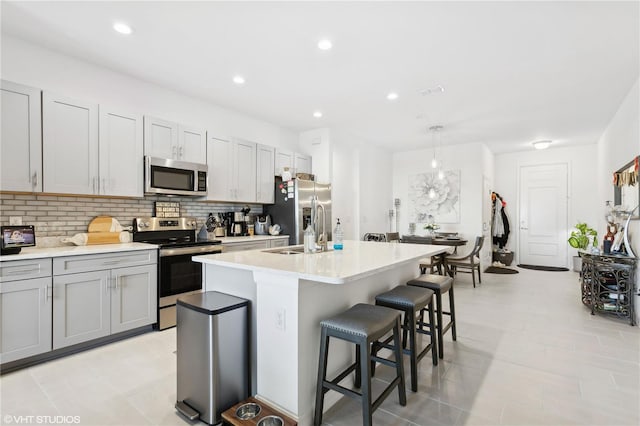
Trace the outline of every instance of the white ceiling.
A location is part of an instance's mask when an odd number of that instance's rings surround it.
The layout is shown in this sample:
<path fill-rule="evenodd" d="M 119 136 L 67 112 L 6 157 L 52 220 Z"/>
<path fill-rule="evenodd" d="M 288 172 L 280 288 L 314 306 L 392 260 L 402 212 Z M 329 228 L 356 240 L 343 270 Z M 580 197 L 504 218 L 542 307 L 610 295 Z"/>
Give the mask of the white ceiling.
<path fill-rule="evenodd" d="M 640 21 L 639 2 L 178 2 L 2 2 L 2 32 L 120 71 L 297 131 L 321 127 L 341 128 L 372 143 L 398 150 L 432 146 L 428 126 L 443 124 L 442 141 L 446 144 L 485 142 L 495 153 L 530 149 L 533 140 L 552 139 L 559 146 L 595 143 L 640 73 L 639 58 Z M 110 28 L 115 20 L 128 21 L 135 33 L 126 38 Z M 320 51 L 315 45 L 324 36 L 334 41 L 332 51 Z M 419 91 L 442 84 L 446 92 L 423 96 Z M 240 72 L 248 81 L 242 88 L 232 84 L 231 77 Z M 385 99 L 390 90 L 400 94 L 394 103 Z M 324 111 L 321 120 L 311 117 L 314 110 Z"/>

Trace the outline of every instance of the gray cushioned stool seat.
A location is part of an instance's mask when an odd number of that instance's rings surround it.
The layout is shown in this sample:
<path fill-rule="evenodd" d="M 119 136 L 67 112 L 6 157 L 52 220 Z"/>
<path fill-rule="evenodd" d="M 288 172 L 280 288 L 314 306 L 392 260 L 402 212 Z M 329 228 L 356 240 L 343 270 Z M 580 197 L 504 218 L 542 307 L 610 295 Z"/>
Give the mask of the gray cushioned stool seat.
<path fill-rule="evenodd" d="M 407 282 L 407 286 L 413 286 L 433 290 L 435 295 L 436 303 L 436 314 L 437 322 L 436 326 L 437 332 L 438 355 L 442 360 L 444 348 L 443 336 L 450 328 L 452 332 L 452 338 L 455 342 L 457 339 L 454 293 L 453 278 L 445 275 L 424 274 Z M 443 311 L 442 294 L 449 293 L 449 311 Z M 448 315 L 451 319 L 446 325 L 443 322 L 443 315 Z"/>
<path fill-rule="evenodd" d="M 346 311 L 320 322 L 321 334 L 319 364 L 316 388 L 316 402 L 313 422 L 314 426 L 320 426 L 322 421 L 324 402 L 324 394 L 329 391 L 335 391 L 360 401 L 362 407 L 363 425 L 372 426 L 372 414 L 396 387 L 401 406 L 406 406 L 406 398 L 401 341 L 400 313 L 396 310 L 380 306 L 365 304 L 357 304 Z M 327 380 L 327 369 L 330 338 L 335 338 L 350 342 L 355 345 L 355 362 L 332 379 Z M 371 382 L 372 374 L 372 369 L 375 363 L 381 363 L 395 368 L 396 376 L 374 401 Z M 396 348 L 393 360 L 378 357 L 371 349 L 373 343 L 391 331 Z M 354 388 L 361 388 L 361 393 L 343 386 L 339 383 L 355 371 Z"/>
<path fill-rule="evenodd" d="M 403 339 L 402 343 L 403 353 L 409 356 L 411 371 L 411 391 L 418 392 L 418 369 L 416 364 L 431 350 L 433 366 L 438 364 L 437 343 L 437 330 L 435 326 L 433 303 L 434 290 L 413 286 L 398 286 L 375 297 L 376 304 L 402 311 L 404 315 L 402 327 L 403 331 Z M 380 348 L 395 349 L 391 342 L 392 338 L 388 337 L 381 342 L 375 342 L 372 348 L 375 355 Z M 424 334 L 430 336 L 430 342 L 422 349 L 418 349 L 417 333 Z M 424 310 L 428 310 L 429 322 L 424 322 Z M 409 348 L 406 350 L 407 336 L 409 340 Z M 425 330 L 426 325 L 429 329 Z M 419 312 L 419 318 L 416 317 Z"/>
<path fill-rule="evenodd" d="M 453 278 L 445 275 L 425 274 L 415 279 L 408 281 L 406 285 L 421 287 L 429 289 L 443 293 L 447 292 L 451 287 L 453 282 Z"/>
<path fill-rule="evenodd" d="M 366 304 L 356 304 L 348 310 L 328 319 L 321 321 L 320 326 L 337 331 L 352 334 L 360 338 L 365 338 L 376 339 L 392 329 L 397 319 L 398 314 L 395 310 L 388 308 Z"/>

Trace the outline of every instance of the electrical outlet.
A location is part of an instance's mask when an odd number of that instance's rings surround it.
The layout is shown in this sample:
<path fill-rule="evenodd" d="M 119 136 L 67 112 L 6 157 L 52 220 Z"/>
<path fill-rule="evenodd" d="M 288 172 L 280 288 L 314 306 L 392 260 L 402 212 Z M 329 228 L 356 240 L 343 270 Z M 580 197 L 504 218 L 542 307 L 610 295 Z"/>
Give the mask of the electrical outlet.
<path fill-rule="evenodd" d="M 276 312 L 276 328 L 284 331 L 286 328 L 286 310 L 283 308 L 278 308 Z"/>
<path fill-rule="evenodd" d="M 10 216 L 9 219 L 9 225 L 14 226 L 19 226 L 23 224 L 21 216 Z"/>

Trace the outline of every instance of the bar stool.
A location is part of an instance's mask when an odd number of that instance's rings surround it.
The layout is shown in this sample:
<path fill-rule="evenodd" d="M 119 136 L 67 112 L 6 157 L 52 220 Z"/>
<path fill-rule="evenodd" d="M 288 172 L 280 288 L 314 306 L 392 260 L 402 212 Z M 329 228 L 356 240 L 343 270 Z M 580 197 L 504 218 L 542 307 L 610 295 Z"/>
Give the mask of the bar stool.
<path fill-rule="evenodd" d="M 418 287 L 400 286 L 376 296 L 376 305 L 382 306 L 399 310 L 404 313 L 403 330 L 403 353 L 410 356 L 411 380 L 411 388 L 413 392 L 417 392 L 418 385 L 417 376 L 417 364 L 430 349 L 432 353 L 432 362 L 434 366 L 438 364 L 436 333 L 433 304 L 433 297 L 434 291 Z M 416 333 L 430 335 L 430 342 L 419 354 L 416 345 Z M 380 348 L 395 349 L 390 343 L 393 337 L 389 337 L 382 342 L 374 342 L 372 349 L 374 356 Z M 424 309 L 428 310 L 429 318 L 429 324 L 423 322 L 423 313 Z M 407 332 L 409 336 L 409 350 L 405 349 Z M 424 329 L 425 324 L 429 326 L 429 331 Z M 419 317 L 415 316 L 420 313 Z"/>
<path fill-rule="evenodd" d="M 408 286 L 420 287 L 434 291 L 436 298 L 436 306 L 438 351 L 439 356 L 442 360 L 444 347 L 443 340 L 443 336 L 451 327 L 453 340 L 456 341 L 457 337 L 456 329 L 453 278 L 446 276 L 430 274 L 426 274 L 407 282 Z M 442 294 L 449 292 L 449 302 L 450 312 L 443 311 Z M 445 326 L 443 323 L 443 314 L 450 316 L 450 320 Z"/>
<path fill-rule="evenodd" d="M 397 385 L 400 404 L 406 406 L 406 397 L 400 337 L 400 312 L 384 307 L 365 304 L 357 304 L 344 312 L 329 319 L 321 321 L 321 340 L 314 421 L 314 425 L 319 426 L 322 422 L 324 395 L 328 390 L 333 390 L 350 397 L 361 401 L 363 413 L 363 425 L 372 425 L 372 414 Z M 356 361 L 332 380 L 326 380 L 329 343 L 330 336 L 356 344 Z M 396 367 L 397 376 L 387 387 L 377 399 L 372 403 L 371 374 L 371 367 L 374 362 Z M 370 345 L 390 331 L 393 331 L 393 336 L 395 347 L 395 361 L 390 361 L 370 354 Z M 338 384 L 353 371 L 355 371 L 355 387 L 362 388 L 360 394 Z"/>

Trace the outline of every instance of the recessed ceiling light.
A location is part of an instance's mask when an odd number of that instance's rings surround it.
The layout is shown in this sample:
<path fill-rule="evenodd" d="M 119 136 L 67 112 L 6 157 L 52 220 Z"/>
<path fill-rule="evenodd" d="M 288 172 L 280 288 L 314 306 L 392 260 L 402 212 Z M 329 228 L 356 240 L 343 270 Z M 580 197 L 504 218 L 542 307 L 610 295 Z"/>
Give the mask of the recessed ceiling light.
<path fill-rule="evenodd" d="M 320 111 L 315 111 L 313 114 L 314 117 L 317 118 L 321 118 L 323 115 L 324 114 Z"/>
<path fill-rule="evenodd" d="M 233 77 L 233 82 L 238 85 L 242 85 L 246 82 L 245 81 L 244 77 L 240 75 L 237 75 Z"/>
<path fill-rule="evenodd" d="M 391 92 L 387 94 L 387 99 L 390 100 L 396 100 L 398 98 L 398 94 L 395 92 Z"/>
<path fill-rule="evenodd" d="M 130 35 L 132 32 L 132 28 L 127 24 L 123 22 L 115 22 L 113 25 L 113 29 L 117 32 L 124 35 Z"/>
<path fill-rule="evenodd" d="M 540 150 L 546 149 L 551 145 L 552 141 L 550 140 L 540 140 L 542 141 L 537 141 L 532 143 L 535 148 L 535 149 Z"/>
<path fill-rule="evenodd" d="M 317 47 L 322 50 L 330 50 L 332 47 L 332 43 L 330 40 L 326 39 L 323 39 L 318 42 Z"/>

